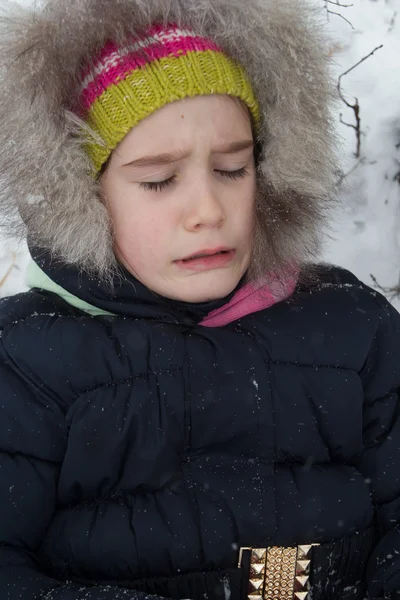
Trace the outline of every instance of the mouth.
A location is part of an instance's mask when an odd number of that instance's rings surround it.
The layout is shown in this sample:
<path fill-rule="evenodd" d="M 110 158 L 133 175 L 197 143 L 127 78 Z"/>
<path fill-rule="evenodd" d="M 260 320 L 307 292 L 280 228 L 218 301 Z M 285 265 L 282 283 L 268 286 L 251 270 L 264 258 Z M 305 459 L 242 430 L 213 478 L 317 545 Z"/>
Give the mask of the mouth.
<path fill-rule="evenodd" d="M 179 262 L 189 262 L 193 260 L 211 257 L 221 255 L 225 255 L 234 251 L 229 248 L 216 248 L 214 249 L 210 249 L 202 250 L 198 252 L 188 256 L 180 260 Z"/>
<path fill-rule="evenodd" d="M 224 248 L 214 248 L 216 249 L 203 250 L 176 261 L 175 264 L 186 271 L 197 272 L 207 271 L 229 267 L 235 256 L 236 252 L 234 249 Z"/>

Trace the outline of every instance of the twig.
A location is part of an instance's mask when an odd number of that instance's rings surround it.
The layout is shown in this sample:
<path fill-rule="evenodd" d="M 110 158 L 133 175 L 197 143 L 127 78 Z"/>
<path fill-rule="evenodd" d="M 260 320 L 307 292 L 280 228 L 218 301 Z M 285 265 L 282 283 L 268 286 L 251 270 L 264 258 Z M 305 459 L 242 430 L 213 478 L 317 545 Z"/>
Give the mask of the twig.
<path fill-rule="evenodd" d="M 381 45 L 377 47 L 367 55 L 364 57 L 354 65 L 341 75 L 340 75 L 339 80 L 339 84 L 340 86 L 340 81 L 342 77 L 348 74 L 363 62 L 375 53 L 375 52 L 383 47 L 383 44 L 381 44 Z"/>
<path fill-rule="evenodd" d="M 355 29 L 351 22 L 341 14 L 333 11 L 328 8 L 328 4 L 331 4 L 335 6 L 346 8 L 352 7 L 354 5 L 350 4 L 342 4 L 339 2 L 335 2 L 332 0 L 324 0 L 325 4 L 325 8 L 327 13 L 327 18 L 329 22 L 329 15 L 335 15 L 341 18 L 349 24 L 353 30 Z"/>
<path fill-rule="evenodd" d="M 399 167 L 399 169 L 398 172 L 394 175 L 393 180 L 394 181 L 398 183 L 400 186 L 400 169 Z M 396 159 L 395 160 L 396 164 L 400 167 L 400 166 L 400 160 Z M 396 149 L 399 149 L 400 147 L 400 143 L 398 144 L 396 144 Z"/>
<path fill-rule="evenodd" d="M 340 187 L 344 180 L 345 180 L 361 165 L 359 164 L 364 164 L 365 160 L 365 157 L 361 157 L 353 166 L 347 173 L 343 173 L 340 177 L 337 183 L 337 187 Z"/>
<path fill-rule="evenodd" d="M 388 30 L 388 33 L 390 33 L 393 29 L 394 28 L 397 16 L 397 11 L 395 11 L 390 22 Z"/>
<path fill-rule="evenodd" d="M 351 106 L 348 103 L 348 106 L 354 110 L 356 121 L 356 125 L 351 124 L 344 122 L 342 118 L 342 113 L 339 117 L 341 123 L 351 128 L 353 128 L 356 132 L 357 146 L 356 151 L 354 154 L 356 158 L 360 158 L 361 146 L 361 132 L 360 125 L 361 127 L 360 112 L 360 107 L 358 103 L 358 99 L 356 97 L 356 104 Z"/>
<path fill-rule="evenodd" d="M 400 276 L 399 279 L 399 283 L 396 285 L 392 287 L 385 287 L 379 284 L 379 283 L 376 277 L 372 274 L 370 274 L 370 276 L 376 288 L 380 291 L 385 295 L 387 295 L 390 301 L 392 301 L 397 297 L 400 295 Z"/>
<path fill-rule="evenodd" d="M 376 52 L 378 50 L 382 48 L 383 44 L 376 48 L 350 68 L 345 72 L 339 76 L 337 88 L 340 97 L 347 107 L 351 108 L 354 112 L 355 117 L 356 121 L 356 125 L 352 125 L 343 122 L 340 115 L 341 122 L 346 125 L 355 129 L 356 133 L 357 143 L 357 148 L 355 154 L 356 158 L 360 158 L 361 146 L 361 127 L 360 110 L 360 106 L 357 98 L 355 98 L 355 104 L 353 105 L 348 102 L 343 96 L 341 89 L 341 81 L 344 76 L 348 74 Z"/>
<path fill-rule="evenodd" d="M 341 14 L 333 11 L 327 10 L 327 13 L 330 14 L 335 15 L 341 18 L 350 25 L 353 30 L 355 29 L 355 28 L 349 20 Z"/>
<path fill-rule="evenodd" d="M 351 7 L 355 6 L 352 4 L 343 4 L 338 1 L 337 2 L 333 0 L 324 0 L 326 4 L 333 4 L 333 5 L 345 8 Z"/>
<path fill-rule="evenodd" d="M 2 287 L 3 286 L 10 275 L 11 272 L 16 265 L 15 263 L 16 259 L 16 256 L 13 252 L 12 259 L 12 263 L 7 270 L 5 274 L 0 280 L 0 287 Z"/>

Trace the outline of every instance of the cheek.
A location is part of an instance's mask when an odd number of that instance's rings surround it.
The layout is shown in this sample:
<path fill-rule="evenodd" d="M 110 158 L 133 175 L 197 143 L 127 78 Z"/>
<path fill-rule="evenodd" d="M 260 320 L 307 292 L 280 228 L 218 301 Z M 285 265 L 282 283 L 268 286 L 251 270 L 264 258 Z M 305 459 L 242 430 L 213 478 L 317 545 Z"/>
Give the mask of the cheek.
<path fill-rule="evenodd" d="M 255 212 L 255 192 L 248 195 L 244 198 L 242 198 L 242 203 L 241 207 L 237 212 L 237 225 L 239 229 L 240 236 L 246 248 L 250 248 L 252 245 L 256 217 Z"/>
<path fill-rule="evenodd" d="M 144 264 L 150 267 L 153 260 L 159 263 L 161 259 L 165 257 L 170 249 L 170 227 L 168 219 L 168 215 L 164 215 L 165 211 L 154 211 L 150 214 L 146 211 L 136 209 L 120 213 L 113 218 L 114 230 L 114 239 L 116 248 L 132 263 L 138 266 Z"/>
<path fill-rule="evenodd" d="M 246 233 L 252 231 L 255 220 L 255 206 L 256 186 L 255 182 L 250 182 L 246 189 L 242 190 L 242 193 L 238 195 L 234 210 L 234 214 L 236 222 L 243 232 Z"/>
<path fill-rule="evenodd" d="M 149 198 L 136 190 L 130 185 L 118 182 L 117 186 L 112 180 L 108 185 L 105 196 L 108 200 L 107 205 L 112 222 L 114 249 L 117 258 L 128 264 L 130 268 L 140 271 L 144 268 L 151 269 L 152 262 L 160 262 L 162 248 L 166 245 L 165 237 L 166 225 L 165 217 L 158 208 L 156 202 L 151 202 Z"/>

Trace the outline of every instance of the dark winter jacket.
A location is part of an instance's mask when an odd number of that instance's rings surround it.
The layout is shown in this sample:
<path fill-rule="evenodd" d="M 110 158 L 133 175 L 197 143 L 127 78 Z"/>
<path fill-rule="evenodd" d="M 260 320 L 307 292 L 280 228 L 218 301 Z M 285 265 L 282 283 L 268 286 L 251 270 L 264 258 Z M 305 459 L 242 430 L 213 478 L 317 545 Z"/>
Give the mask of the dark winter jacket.
<path fill-rule="evenodd" d="M 62 264 L 41 265 L 58 287 L 41 283 L 39 289 L 0 302 L 0 600 L 143 600 L 145 593 L 191 600 L 246 600 L 245 568 L 238 568 L 240 547 L 293 546 L 312 543 L 312 600 L 359 600 L 368 592 L 371 598 L 382 598 L 384 593 L 400 596 L 400 485 L 399 362 L 400 317 L 383 298 L 347 274 L 335 269 L 326 271 L 317 285 L 299 286 L 290 299 L 216 330 L 198 324 L 219 303 L 192 306 L 163 300 L 130 278 L 115 280 L 115 295 L 102 283 L 117 269 L 110 218 L 91 172 L 81 121 L 71 115 L 81 70 L 108 41 L 131 39 L 156 22 L 173 22 L 210 39 L 245 69 L 260 106 L 261 120 L 258 137 L 256 234 L 251 267 L 254 273 L 279 272 L 289 265 L 304 265 L 318 252 L 322 224 L 336 189 L 337 173 L 334 129 L 329 108 L 334 89 L 327 68 L 329 50 L 322 40 L 320 23 L 310 2 L 293 0 L 45 0 L 32 9 L 12 7 L 0 14 L 0 227 L 13 234 L 22 232 Z"/>
<path fill-rule="evenodd" d="M 114 296 L 94 280 L 80 279 L 73 268 L 50 267 L 44 261 L 43 268 L 63 288 L 105 312 L 95 315 L 77 308 L 51 292 L 38 289 L 0 301 L 0 600 L 108 600 L 141 598 L 150 592 L 178 598 L 240 599 L 239 547 L 316 543 L 311 576 L 313 600 L 346 599 L 377 598 L 400 589 L 400 431 L 399 408 L 400 374 L 400 316 L 383 298 L 348 273 L 334 268 L 322 268 L 318 283 L 298 287 L 291 298 L 222 328 L 210 329 L 197 324 L 216 303 L 193 306 L 161 299 L 130 278 L 117 281 Z"/>

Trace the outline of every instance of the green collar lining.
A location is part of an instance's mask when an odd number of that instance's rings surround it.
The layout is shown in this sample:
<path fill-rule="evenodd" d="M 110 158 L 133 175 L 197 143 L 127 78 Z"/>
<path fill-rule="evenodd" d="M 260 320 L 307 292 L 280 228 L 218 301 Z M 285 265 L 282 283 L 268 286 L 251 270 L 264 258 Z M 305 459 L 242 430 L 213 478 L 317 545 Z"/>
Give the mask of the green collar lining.
<path fill-rule="evenodd" d="M 38 288 L 56 294 L 70 305 L 75 307 L 92 316 L 102 316 L 106 315 L 110 316 L 114 316 L 114 314 L 94 306 L 75 296 L 51 280 L 40 268 L 34 261 L 31 261 L 26 271 L 25 282 L 29 289 Z"/>

